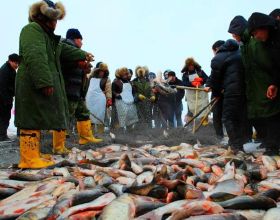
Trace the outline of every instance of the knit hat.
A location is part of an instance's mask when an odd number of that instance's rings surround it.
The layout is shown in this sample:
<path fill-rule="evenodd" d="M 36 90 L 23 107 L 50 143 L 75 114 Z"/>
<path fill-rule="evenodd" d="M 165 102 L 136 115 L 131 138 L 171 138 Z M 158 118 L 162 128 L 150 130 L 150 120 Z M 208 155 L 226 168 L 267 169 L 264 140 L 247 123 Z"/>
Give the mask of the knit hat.
<path fill-rule="evenodd" d="M 20 58 L 18 54 L 14 53 L 12 55 L 11 53 L 8 57 L 8 60 L 11 61 L 16 62 L 20 62 Z"/>
<path fill-rule="evenodd" d="M 79 39 L 83 39 L 81 34 L 79 30 L 74 28 L 71 28 L 70 30 L 69 28 L 66 34 L 66 39 L 72 39 L 70 40 Z"/>
<path fill-rule="evenodd" d="M 265 14 L 259 12 L 255 12 L 249 17 L 248 22 L 248 27 L 249 33 L 251 33 L 255 30 L 261 28 L 273 28 L 275 25 L 275 20 L 271 17 Z"/>
<path fill-rule="evenodd" d="M 48 0 L 44 0 L 33 4 L 30 8 L 29 11 L 29 21 L 31 22 L 37 20 L 45 21 L 46 20 L 60 20 L 64 18 L 66 13 L 65 10 L 65 8 L 62 3 L 58 2 L 59 3 L 53 3 L 52 1 Z"/>
<path fill-rule="evenodd" d="M 237 15 L 239 16 L 235 16 L 230 23 L 229 27 L 228 32 L 232 34 L 237 34 L 235 35 L 241 36 L 243 34 L 247 27 L 247 21 L 243 16 Z"/>

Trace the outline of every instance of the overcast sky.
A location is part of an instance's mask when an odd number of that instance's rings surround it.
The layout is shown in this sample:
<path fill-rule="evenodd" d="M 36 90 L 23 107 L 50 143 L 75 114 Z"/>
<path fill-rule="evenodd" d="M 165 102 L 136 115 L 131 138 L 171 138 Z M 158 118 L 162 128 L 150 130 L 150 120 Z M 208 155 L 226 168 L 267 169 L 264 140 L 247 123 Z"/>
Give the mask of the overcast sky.
<path fill-rule="evenodd" d="M 180 71 L 187 57 L 192 56 L 200 63 L 208 75 L 210 70 L 209 65 L 212 55 L 211 46 L 215 40 L 232 38 L 227 32 L 230 20 L 236 15 L 242 15 L 247 19 L 253 11 L 269 13 L 274 9 L 280 7 L 279 0 L 234 0 L 230 1 L 222 0 L 104 0 L 64 0 L 63 2 L 66 8 L 67 14 L 64 20 L 58 23 L 56 34 L 64 36 L 68 28 L 79 28 L 84 38 L 84 49 L 93 53 L 96 60 L 108 63 L 112 76 L 117 67 L 126 66 L 134 70 L 136 65 L 147 65 L 151 71 L 157 72 L 158 70 L 173 69 L 181 79 Z M 9 54 L 18 51 L 19 34 L 23 26 L 27 24 L 29 6 L 35 1 L 29 0 L 12 0 L 1 2 L 0 27 L 1 25 L 0 58 L 1 63 L 5 62 Z"/>

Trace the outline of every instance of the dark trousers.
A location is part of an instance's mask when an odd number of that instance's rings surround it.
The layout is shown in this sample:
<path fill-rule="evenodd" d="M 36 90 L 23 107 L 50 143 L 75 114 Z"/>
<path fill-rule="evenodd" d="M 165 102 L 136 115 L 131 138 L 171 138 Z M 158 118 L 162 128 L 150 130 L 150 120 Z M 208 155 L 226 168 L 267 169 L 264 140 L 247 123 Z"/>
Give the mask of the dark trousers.
<path fill-rule="evenodd" d="M 165 128 L 170 127 L 174 127 L 174 119 L 175 111 L 173 105 L 174 107 L 174 103 L 163 102 L 159 101 L 158 103 L 161 115 L 162 120 L 163 118 L 162 126 Z"/>
<path fill-rule="evenodd" d="M 7 130 L 9 126 L 9 122 L 11 118 L 11 114 L 12 104 L 3 104 L 3 101 L 2 104 L 0 99 L 0 137 L 4 137 L 7 136 Z"/>
<path fill-rule="evenodd" d="M 224 97 L 223 104 L 223 106 L 222 121 L 225 126 L 229 139 L 229 145 L 233 147 L 241 148 L 243 144 L 247 142 L 248 140 L 248 123 L 246 110 L 246 106 L 245 97 L 241 96 L 236 96 L 232 97 Z"/>
<path fill-rule="evenodd" d="M 280 147 L 280 113 L 276 114 L 276 115 L 265 118 L 261 118 L 255 119 L 252 120 L 252 123 L 255 128 L 257 132 L 258 139 L 261 141 L 263 146 L 268 149 L 279 149 Z"/>
<path fill-rule="evenodd" d="M 213 124 L 216 134 L 218 138 L 222 138 L 224 137 L 223 126 L 222 120 L 223 104 L 223 97 L 220 97 L 220 98 L 214 107 L 212 111 L 213 115 Z M 211 101 L 213 98 L 215 97 L 211 97 Z"/>
<path fill-rule="evenodd" d="M 175 116 L 177 127 L 181 127 L 183 126 L 182 117 L 183 106 L 182 102 L 178 105 L 179 104 L 175 104 L 177 105 L 175 109 Z"/>

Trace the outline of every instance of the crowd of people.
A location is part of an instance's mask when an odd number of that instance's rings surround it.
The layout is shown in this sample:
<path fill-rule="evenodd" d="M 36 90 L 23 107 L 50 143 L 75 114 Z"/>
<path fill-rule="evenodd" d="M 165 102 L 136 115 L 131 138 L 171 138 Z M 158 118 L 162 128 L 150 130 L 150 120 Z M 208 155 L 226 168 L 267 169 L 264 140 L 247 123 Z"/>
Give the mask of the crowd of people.
<path fill-rule="evenodd" d="M 79 144 L 99 143 L 103 140 L 96 137 L 103 134 L 106 126 L 112 129 L 118 129 L 125 133 L 135 130 L 158 128 L 174 128 L 183 126 L 182 115 L 184 97 L 188 107 L 185 122 L 191 121 L 204 106 L 211 106 L 213 113 L 213 123 L 218 138 L 222 139 L 224 135 L 223 127 L 225 127 L 229 140 L 228 144 L 236 150 L 242 150 L 243 144 L 252 140 L 253 128 L 256 132 L 256 139 L 260 141 L 268 154 L 279 154 L 280 124 L 280 98 L 278 91 L 280 80 L 280 9 L 276 9 L 269 15 L 256 12 L 251 15 L 248 20 L 241 16 L 237 16 L 230 22 L 228 31 L 234 39 L 216 41 L 212 47 L 214 54 L 211 64 L 211 75 L 207 75 L 195 59 L 190 57 L 186 59 L 182 71 L 182 81 L 173 70 L 167 70 L 163 72 L 163 76 L 150 71 L 147 66 L 137 66 L 134 71 L 126 67 L 120 67 L 115 72 L 115 78 L 112 82 L 109 77 L 109 66 L 103 62 L 98 62 L 94 68 L 91 63 L 94 59 L 92 54 L 81 49 L 83 38 L 79 30 L 72 28 L 68 30 L 64 39 L 54 33 L 57 22 L 65 17 L 65 7 L 60 3 L 54 3 L 49 0 L 43 0 L 32 5 L 29 12 L 29 23 L 22 30 L 20 35 L 19 54 L 11 54 L 0 70 L 0 141 L 9 140 L 7 134 L 13 101 L 15 95 L 15 124 L 18 129 L 20 148 L 19 168 L 42 168 L 53 164 L 52 155 L 40 153 L 40 139 L 42 130 L 51 130 L 53 134 L 53 154 L 67 154 L 69 151 L 65 145 L 67 131 L 75 122 L 79 138 Z M 204 116 L 200 123 L 207 125 L 209 119 Z M 211 92 L 211 102 L 213 106 L 209 105 L 208 93 Z"/>

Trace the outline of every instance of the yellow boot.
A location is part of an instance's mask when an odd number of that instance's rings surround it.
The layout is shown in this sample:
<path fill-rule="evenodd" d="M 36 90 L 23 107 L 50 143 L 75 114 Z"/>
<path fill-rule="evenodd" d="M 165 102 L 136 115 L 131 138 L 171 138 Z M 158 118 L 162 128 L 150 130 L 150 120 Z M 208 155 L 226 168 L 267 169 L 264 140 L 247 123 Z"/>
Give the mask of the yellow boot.
<path fill-rule="evenodd" d="M 55 164 L 54 163 L 54 162 L 41 157 L 40 152 L 40 131 L 38 130 L 25 130 L 21 129 L 20 132 L 20 161 L 18 165 L 19 168 L 30 168 L 37 169 L 47 167 Z"/>
<path fill-rule="evenodd" d="M 97 126 L 97 130 L 98 134 L 104 134 L 105 128 L 103 124 L 98 124 Z"/>
<path fill-rule="evenodd" d="M 91 121 L 89 120 L 85 121 L 77 121 L 77 128 L 79 136 L 79 144 L 83 145 L 89 143 L 99 143 L 103 141 L 102 139 L 98 139 L 93 136 L 93 132 L 91 126 Z"/>
<path fill-rule="evenodd" d="M 65 146 L 66 133 L 63 129 L 62 131 L 53 131 L 53 153 L 56 154 L 63 155 L 68 154 L 72 151 L 68 149 Z"/>

